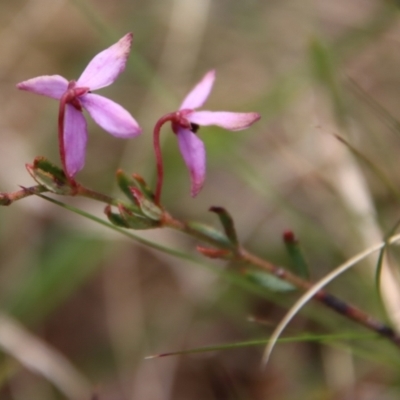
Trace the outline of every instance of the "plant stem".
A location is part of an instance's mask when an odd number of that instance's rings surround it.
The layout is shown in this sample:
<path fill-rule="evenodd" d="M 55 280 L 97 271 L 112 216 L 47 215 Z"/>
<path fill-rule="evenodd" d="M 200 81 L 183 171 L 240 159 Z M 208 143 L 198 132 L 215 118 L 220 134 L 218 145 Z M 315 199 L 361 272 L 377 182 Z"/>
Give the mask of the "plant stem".
<path fill-rule="evenodd" d="M 27 187 L 17 191 L 8 193 L 0 193 L 0 206 L 6 206 L 10 205 L 14 202 L 22 199 L 29 196 L 36 195 L 48 192 L 52 192 L 44 186 L 40 185 L 35 186 Z M 119 204 L 124 204 L 124 202 L 93 190 L 85 187 L 75 182 L 74 189 L 77 191 L 72 194 L 74 195 L 78 195 L 107 204 L 116 206 Z"/>
<path fill-rule="evenodd" d="M 69 175 L 67 171 L 66 162 L 65 146 L 64 135 L 64 127 L 65 113 L 66 101 L 67 91 L 62 97 L 60 100 L 59 106 L 58 121 L 58 133 L 59 149 L 60 157 L 63 169 L 66 176 L 70 180 Z"/>
<path fill-rule="evenodd" d="M 385 337 L 393 342 L 396 346 L 400 347 L 400 335 L 395 332 L 392 328 L 381 322 L 373 318 L 363 311 L 339 299 L 323 290 L 319 290 L 314 296 L 315 299 L 342 315 L 364 326 L 380 335 Z M 313 287 L 313 283 L 302 279 L 283 268 L 274 265 L 250 253 L 243 249 L 240 249 L 240 258 L 241 260 L 265 270 L 278 278 L 290 283 L 303 291 L 307 291 Z"/>
<path fill-rule="evenodd" d="M 379 335 L 388 339 L 398 347 L 400 347 L 400 335 L 387 325 L 373 318 L 365 312 L 339 299 L 323 290 L 319 290 L 313 298 L 328 307 L 345 317 L 371 330 Z M 279 267 L 249 252 L 240 246 L 234 251 L 230 251 L 229 258 L 239 262 L 245 263 L 265 271 L 284 281 L 289 283 L 304 292 L 313 287 L 314 283 L 304 279 L 281 267 Z M 184 222 L 176 219 L 164 211 L 161 227 L 168 227 L 179 231 L 189 235 L 196 239 L 207 243 L 219 250 L 223 250 L 226 255 L 226 247 L 223 247 L 219 241 L 206 233 L 193 228 Z M 0 205 L 9 205 L 16 201 L 31 195 L 36 195 L 50 191 L 41 185 L 37 185 L 29 188 L 23 188 L 18 191 L 10 193 L 0 193 Z M 116 206 L 123 203 L 122 201 L 84 187 L 78 184 L 76 195 L 80 195 L 107 204 Z M 162 183 L 162 175 L 158 175 L 159 180 L 157 186 L 160 196 Z M 167 118 L 159 124 L 158 131 L 162 124 L 170 119 Z M 162 164 L 160 160 L 160 167 L 162 171 Z"/>
<path fill-rule="evenodd" d="M 22 199 L 29 196 L 44 193 L 50 191 L 41 185 L 37 185 L 30 187 L 26 188 L 22 188 L 22 189 L 14 192 L 8 193 L 0 193 L 0 205 L 7 206 L 18 200 Z"/>
<path fill-rule="evenodd" d="M 379 335 L 388 339 L 400 348 L 400 335 L 395 332 L 392 328 L 381 322 L 373 318 L 365 312 L 352 305 L 345 302 L 330 294 L 323 290 L 319 290 L 314 296 L 314 299 L 317 300 L 343 316 L 356 322 L 371 330 Z M 287 282 L 304 292 L 313 287 L 313 283 L 301 278 L 287 270 L 277 266 L 250 253 L 240 246 L 238 250 L 231 256 L 235 261 L 244 262 L 260 269 L 264 270 L 278 278 Z M 212 238 L 192 229 L 182 222 L 174 219 L 168 214 L 164 220 L 164 225 L 173 229 L 178 230 L 210 244 L 218 248 L 220 244 Z"/>
<path fill-rule="evenodd" d="M 80 112 L 82 112 L 82 108 L 81 104 L 78 99 L 78 98 L 89 91 L 89 87 L 80 87 L 76 88 L 76 81 L 70 81 L 67 89 L 60 99 L 59 105 L 58 124 L 58 132 L 59 148 L 60 156 L 64 172 L 68 180 L 73 191 L 72 191 L 71 195 L 76 195 L 78 191 L 78 185 L 74 178 L 68 170 L 66 156 L 67 156 L 65 144 L 65 115 L 67 106 L 73 107 Z"/>
<path fill-rule="evenodd" d="M 77 188 L 77 192 L 76 195 L 80 195 L 84 197 L 88 198 L 107 204 L 116 206 L 119 204 L 123 203 L 123 202 L 102 193 L 97 192 L 91 189 L 89 189 L 79 184 L 78 184 Z"/>
<path fill-rule="evenodd" d="M 156 205 L 160 205 L 160 201 L 163 182 L 163 165 L 161 148 L 160 143 L 160 134 L 162 125 L 169 121 L 173 121 L 176 113 L 171 113 L 167 114 L 158 120 L 154 128 L 153 133 L 153 144 L 156 158 L 157 176 L 157 180 L 155 192 L 155 199 L 154 201 Z"/>

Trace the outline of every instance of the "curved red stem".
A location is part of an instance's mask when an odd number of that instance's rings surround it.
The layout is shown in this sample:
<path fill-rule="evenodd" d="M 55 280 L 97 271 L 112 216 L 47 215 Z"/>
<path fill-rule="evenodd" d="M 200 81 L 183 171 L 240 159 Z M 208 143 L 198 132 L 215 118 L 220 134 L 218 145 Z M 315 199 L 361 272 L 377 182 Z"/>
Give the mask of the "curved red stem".
<path fill-rule="evenodd" d="M 68 94 L 68 92 L 67 92 L 61 97 L 59 106 L 58 123 L 58 133 L 59 147 L 59 151 L 63 169 L 67 177 L 69 178 L 69 175 L 67 171 L 66 164 L 65 148 L 64 137 L 64 125 L 65 113 L 66 101 Z"/>
<path fill-rule="evenodd" d="M 58 124 L 58 128 L 59 150 L 63 169 L 66 176 L 72 188 L 76 188 L 76 194 L 78 190 L 78 185 L 74 178 L 68 173 L 66 162 L 66 155 L 64 135 L 65 109 L 68 102 L 72 106 L 76 108 L 77 110 L 82 111 L 81 105 L 78 99 L 78 97 L 88 92 L 89 88 L 85 87 L 79 88 L 75 88 L 76 83 L 72 81 L 68 83 L 68 88 L 60 99 L 59 107 Z"/>
<path fill-rule="evenodd" d="M 156 124 L 153 131 L 153 143 L 156 159 L 157 175 L 157 179 L 155 193 L 155 204 L 160 205 L 160 200 L 163 182 L 163 166 L 161 149 L 160 144 L 160 133 L 162 125 L 169 121 L 173 122 L 176 118 L 176 113 L 167 114 L 159 119 Z"/>

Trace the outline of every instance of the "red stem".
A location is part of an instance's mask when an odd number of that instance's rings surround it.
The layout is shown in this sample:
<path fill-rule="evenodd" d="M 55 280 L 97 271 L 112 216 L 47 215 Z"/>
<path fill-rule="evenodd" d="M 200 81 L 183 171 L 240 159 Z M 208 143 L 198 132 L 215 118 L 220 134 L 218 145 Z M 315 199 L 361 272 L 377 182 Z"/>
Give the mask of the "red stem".
<path fill-rule="evenodd" d="M 64 140 L 64 123 L 65 113 L 66 101 L 68 94 L 68 92 L 67 92 L 61 97 L 59 106 L 58 123 L 58 133 L 59 147 L 59 151 L 63 169 L 67 177 L 70 178 L 66 167 L 65 147 Z"/>
<path fill-rule="evenodd" d="M 66 164 L 66 157 L 64 135 L 64 131 L 65 109 L 66 105 L 70 96 L 69 90 L 61 97 L 60 102 L 58 120 L 58 129 L 59 149 L 62 166 L 67 179 L 72 189 L 71 195 L 76 195 L 79 186 L 75 180 L 68 172 Z"/>
<path fill-rule="evenodd" d="M 77 109 L 77 110 L 82 111 L 82 107 L 78 99 L 80 95 L 81 96 L 88 92 L 90 88 L 84 87 L 80 87 L 76 88 L 76 81 L 72 81 L 68 83 L 68 88 L 60 99 L 58 121 L 58 130 L 59 148 L 60 156 L 64 172 L 72 188 L 76 190 L 75 194 L 76 194 L 79 186 L 75 180 L 68 172 L 66 162 L 66 155 L 64 135 L 64 131 L 65 113 L 66 105 L 69 104 Z"/>
<path fill-rule="evenodd" d="M 169 113 L 159 119 L 156 124 L 153 131 L 153 144 L 156 158 L 157 176 L 157 180 L 155 192 L 155 201 L 154 199 L 155 204 L 160 205 L 160 200 L 163 182 L 163 165 L 161 149 L 160 144 L 160 133 L 162 125 L 169 121 L 174 121 L 176 117 L 176 113 Z"/>

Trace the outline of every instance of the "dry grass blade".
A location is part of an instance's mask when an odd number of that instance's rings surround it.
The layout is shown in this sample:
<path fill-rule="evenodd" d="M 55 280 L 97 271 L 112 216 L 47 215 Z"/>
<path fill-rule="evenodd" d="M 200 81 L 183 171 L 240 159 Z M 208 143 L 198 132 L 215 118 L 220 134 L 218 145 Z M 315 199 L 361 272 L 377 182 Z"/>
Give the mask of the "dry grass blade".
<path fill-rule="evenodd" d="M 20 362 L 26 368 L 43 376 L 62 392 L 69 399 L 89 399 L 91 392 L 91 385 L 72 365 L 66 358 L 57 351 L 30 333 L 10 317 L 0 312 L 0 348 L 6 353 Z"/>

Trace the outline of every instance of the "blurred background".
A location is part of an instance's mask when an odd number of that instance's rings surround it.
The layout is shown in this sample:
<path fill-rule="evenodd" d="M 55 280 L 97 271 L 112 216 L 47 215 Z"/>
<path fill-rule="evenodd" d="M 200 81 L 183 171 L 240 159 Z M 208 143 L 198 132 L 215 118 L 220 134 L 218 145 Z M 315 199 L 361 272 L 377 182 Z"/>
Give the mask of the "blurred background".
<path fill-rule="evenodd" d="M 251 251 L 281 266 L 290 264 L 281 236 L 289 228 L 299 238 L 309 263 L 311 280 L 318 280 L 353 255 L 384 239 L 396 230 L 400 203 L 400 20 L 396 2 L 372 0 L 280 0 L 170 0 L 166 1 L 144 0 L 23 0 L 0 2 L 0 136 L 0 191 L 9 192 L 34 184 L 24 166 L 40 154 L 60 165 L 57 141 L 57 101 L 15 89 L 18 82 L 41 75 L 57 74 L 76 80 L 92 57 L 130 31 L 135 35 L 127 68 L 114 84 L 98 92 L 126 107 L 143 127 L 144 134 L 130 141 L 114 139 L 90 120 L 86 167 L 76 178 L 88 187 L 120 197 L 115 181 L 116 168 L 140 174 L 153 186 L 155 179 L 155 164 L 152 146 L 152 128 L 160 116 L 177 109 L 184 96 L 207 71 L 216 68 L 217 80 L 204 110 L 260 111 L 262 119 L 246 131 L 230 132 L 214 127 L 201 128 L 199 134 L 207 148 L 207 180 L 198 198 L 190 198 L 190 179 L 169 126 L 162 130 L 165 177 L 162 204 L 179 219 L 200 221 L 219 227 L 215 216 L 207 211 L 212 204 L 227 208 L 234 217 L 240 239 Z M 398 399 L 400 395 L 400 353 L 394 347 L 320 305 L 307 305 L 283 334 L 294 341 L 278 344 L 265 371 L 259 368 L 265 344 L 144 360 L 146 356 L 172 351 L 266 339 L 299 294 L 278 293 L 250 284 L 224 264 L 195 254 L 196 241 L 166 229 L 135 233 L 144 238 L 191 255 L 192 260 L 169 255 L 129 240 L 110 230 L 39 198 L 30 197 L 0 210 L 0 398 L 13 400 L 90 399 L 102 400 L 257 399 Z M 377 264 L 376 254 L 333 282 L 329 291 L 400 329 L 400 298 L 397 280 L 399 254 L 392 248 L 383 262 L 379 297 L 374 276 Z M 103 205 L 87 199 L 56 197 L 62 201 L 104 219 Z M 327 334 L 342 335 L 337 339 L 320 343 Z M 300 337 L 307 332 L 315 340 L 306 342 Z"/>

